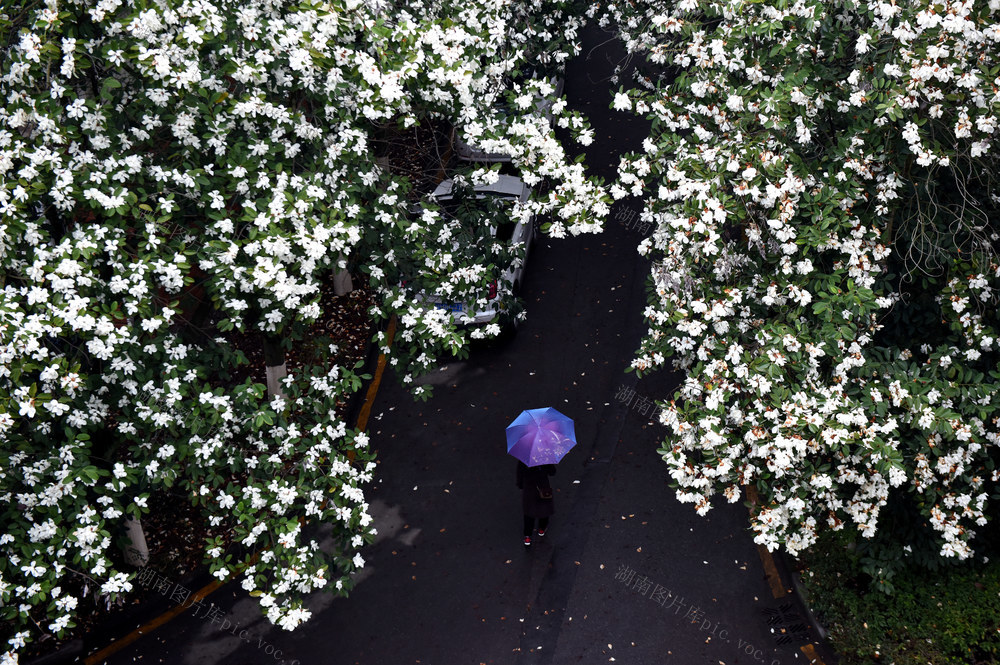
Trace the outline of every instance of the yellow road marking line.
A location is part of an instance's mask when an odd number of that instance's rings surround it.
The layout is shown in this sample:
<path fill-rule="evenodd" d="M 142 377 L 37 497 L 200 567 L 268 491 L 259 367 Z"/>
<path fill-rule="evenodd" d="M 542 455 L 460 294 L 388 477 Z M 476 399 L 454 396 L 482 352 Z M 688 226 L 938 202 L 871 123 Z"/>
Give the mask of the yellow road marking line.
<path fill-rule="evenodd" d="M 84 659 L 84 665 L 97 665 L 105 661 L 109 657 L 146 634 L 165 624 L 191 607 L 194 603 L 203 599 L 222 586 L 222 582 L 213 581 L 193 594 L 191 603 L 187 605 L 178 605 L 133 631 L 122 638 L 113 642 L 103 649 Z M 383 375 L 386 362 L 385 353 L 380 353 L 375 374 L 366 394 L 365 401 L 360 411 L 356 426 L 360 430 L 364 431 L 367 425 L 368 418 Z M 387 346 L 391 346 L 394 337 L 396 326 L 396 319 L 394 315 L 390 320 L 386 334 L 387 340 Z"/>
<path fill-rule="evenodd" d="M 774 598 L 779 598 L 784 597 L 787 593 L 787 589 L 782 581 L 773 558 L 771 554 L 766 547 L 762 545 L 758 545 L 757 550 L 766 574 L 771 591 Z M 748 499 L 755 504 L 759 503 L 759 495 L 754 487 L 747 484 L 744 488 Z"/>
<path fill-rule="evenodd" d="M 179 605 L 141 626 L 122 638 L 113 642 L 107 647 L 84 659 L 84 665 L 96 665 L 105 661 L 108 657 L 135 641 L 140 637 L 164 624 L 193 606 L 195 602 L 202 600 L 221 586 L 221 582 L 213 581 L 196 592 L 191 596 L 192 602 L 187 605 Z"/>
<path fill-rule="evenodd" d="M 363 431 L 366 429 L 372 406 L 382 378 L 386 363 L 386 357 L 384 353 L 381 353 L 377 362 L 376 371 L 371 384 L 366 395 L 365 401 L 359 413 L 356 425 L 357 428 Z M 387 346 L 391 346 L 393 341 L 396 328 L 396 319 L 394 315 L 390 320 L 386 332 Z"/>
<path fill-rule="evenodd" d="M 812 644 L 809 644 L 799 647 L 809 661 L 810 665 L 826 665 Z"/>
<path fill-rule="evenodd" d="M 766 573 L 773 597 L 777 599 L 786 595 L 787 591 L 784 586 L 776 567 L 774 560 L 767 548 L 762 545 L 758 545 L 757 549 Z"/>
<path fill-rule="evenodd" d="M 758 544 L 757 549 L 766 573 L 773 596 L 779 598 L 785 596 L 788 592 L 781 580 L 772 556 L 765 546 Z M 812 644 L 799 647 L 811 665 L 826 665 Z M 754 487 L 748 485 L 744 487 L 748 499 L 753 503 L 759 503 L 759 495 Z"/>

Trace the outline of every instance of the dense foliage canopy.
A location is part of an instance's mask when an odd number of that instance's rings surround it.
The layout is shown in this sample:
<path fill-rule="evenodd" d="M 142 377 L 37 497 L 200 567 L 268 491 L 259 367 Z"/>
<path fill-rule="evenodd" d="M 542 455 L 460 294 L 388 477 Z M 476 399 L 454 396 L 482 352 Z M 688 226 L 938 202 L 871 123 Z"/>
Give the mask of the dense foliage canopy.
<path fill-rule="evenodd" d="M 285 378 L 279 397 L 239 373 L 242 356 L 226 335 L 241 330 L 296 344 L 320 314 L 319 285 L 338 269 L 365 275 L 380 297 L 373 317 L 400 322 L 390 360 L 408 383 L 445 351 L 462 352 L 470 336 L 420 295 L 435 292 L 474 308 L 512 252 L 489 241 L 488 229 L 417 202 L 422 190 L 376 148 L 383 136 L 442 123 L 485 152 L 505 152 L 537 195 L 514 215 L 546 215 L 552 236 L 600 231 L 608 200 L 534 110 L 537 97 L 551 94 L 549 75 L 577 51 L 583 9 L 563 0 L 505 1 L 51 0 L 7 3 L 0 17 L 5 42 L 0 77 L 0 260 L 3 264 L 0 312 L 0 613 L 16 627 L 4 663 L 38 632 L 63 633 L 88 594 L 112 601 L 132 585 L 112 553 L 125 516 L 142 516 L 155 492 L 169 487 L 202 505 L 213 528 L 232 534 L 236 548 L 215 537 L 205 548 L 219 579 L 239 575 L 273 621 L 290 630 L 310 616 L 301 598 L 319 587 L 345 593 L 373 529 L 363 489 L 376 468 L 367 436 L 338 419 L 336 407 L 361 384 L 354 370 L 318 360 Z M 753 485 L 762 497 L 754 518 L 757 542 L 797 552 L 814 542 L 818 528 L 852 529 L 920 556 L 969 558 L 997 487 L 998 357 L 996 136 L 1000 83 L 1000 2 L 634 1 L 588 6 L 644 60 L 636 88 L 618 91 L 613 105 L 653 122 L 642 152 L 625 157 L 611 195 L 645 197 L 644 219 L 658 230 L 638 248 L 654 260 L 645 339 L 633 366 L 642 374 L 674 363 L 686 376 L 663 416 L 670 433 L 661 450 L 681 499 L 705 513 L 718 493 L 735 502 Z M 593 137 L 585 121 L 558 99 L 553 116 L 583 146 Z M 478 168 L 465 175 L 471 183 L 490 181 L 496 170 Z M 328 548 L 317 543 L 316 524 L 332 525 Z M 874 574 L 889 575 L 874 553 Z"/>
<path fill-rule="evenodd" d="M 533 113 L 533 97 L 550 92 L 544 72 L 524 82 L 526 63 L 552 70 L 574 53 L 581 19 L 563 2 L 315 0 L 49 0 L 3 4 L 0 127 L 0 280 L 0 616 L 15 627 L 4 663 L 37 633 L 62 634 L 90 594 L 111 602 L 133 584 L 114 554 L 125 516 L 140 517 L 154 492 L 168 487 L 202 506 L 215 533 L 231 535 L 233 548 L 216 536 L 205 547 L 217 578 L 239 575 L 272 621 L 290 630 L 310 616 L 301 599 L 314 589 L 348 590 L 351 572 L 365 564 L 357 550 L 375 534 L 363 488 L 375 469 L 367 435 L 350 429 L 335 409 L 362 383 L 354 369 L 317 361 L 286 376 L 280 394 L 268 399 L 261 384 L 238 377 L 242 353 L 231 345 L 227 331 L 256 332 L 287 345 L 301 339 L 319 314 L 320 284 L 336 270 L 365 274 L 381 298 L 375 318 L 400 317 L 393 361 L 407 378 L 431 367 L 436 352 L 463 349 L 468 337 L 449 316 L 422 303 L 417 286 L 471 304 L 481 297 L 497 267 L 485 256 L 449 246 L 455 222 L 431 208 L 413 218 L 413 180 L 379 164 L 374 142 L 388 133 L 439 122 L 456 127 L 470 144 L 507 152 L 529 185 L 547 179 L 549 190 L 515 211 L 517 215 L 548 214 L 553 236 L 598 230 L 607 209 L 602 191 L 556 141 L 548 120 Z M 557 123 L 588 144 L 589 127 L 560 100 L 552 107 Z M 317 523 L 333 526 L 322 548 L 314 535 Z M 401 288 L 400 256 L 416 281 Z M 475 182 L 493 178 L 494 172 L 482 168 L 469 175 Z M 191 294 L 200 294 L 202 309 L 190 309 Z"/>
<path fill-rule="evenodd" d="M 998 204 L 996 135 L 1000 108 L 1000 4 L 995 2 L 705 1 L 658 2 L 608 2 L 604 21 L 619 28 L 630 49 L 648 60 L 639 87 L 617 93 L 615 106 L 650 118 L 653 129 L 643 151 L 624 160 L 614 196 L 647 195 L 645 217 L 659 229 L 639 249 L 654 260 L 647 335 L 633 367 L 643 373 L 672 362 L 686 374 L 662 417 L 670 432 L 661 450 L 681 499 L 705 513 L 718 493 L 735 502 L 749 485 L 760 491 L 762 504 L 753 516 L 757 542 L 797 552 L 814 542 L 818 529 L 849 527 L 865 538 L 892 535 L 870 550 L 873 575 L 890 576 L 886 562 L 903 554 L 964 559 L 973 555 L 973 538 L 989 517 L 990 497 L 996 492 L 1000 399 L 998 392 Z"/>

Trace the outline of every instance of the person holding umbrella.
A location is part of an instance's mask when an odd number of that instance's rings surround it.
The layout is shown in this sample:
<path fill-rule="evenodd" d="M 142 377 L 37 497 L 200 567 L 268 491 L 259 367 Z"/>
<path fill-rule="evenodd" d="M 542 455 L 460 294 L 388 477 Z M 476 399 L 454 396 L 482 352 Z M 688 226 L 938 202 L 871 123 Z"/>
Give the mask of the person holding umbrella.
<path fill-rule="evenodd" d="M 574 422 L 552 407 L 524 410 L 506 429 L 508 453 L 519 460 L 517 470 L 517 485 L 522 491 L 522 505 L 524 516 L 524 545 L 529 548 L 536 518 L 539 520 L 539 536 L 544 536 L 550 518 L 554 511 L 553 492 L 548 478 L 556 473 L 555 466 L 576 443 Z"/>
<path fill-rule="evenodd" d="M 554 512 L 554 503 L 553 492 L 548 477 L 556 474 L 556 468 L 554 464 L 547 464 L 533 467 L 529 467 L 519 460 L 517 466 L 517 485 L 522 491 L 522 502 L 524 517 L 524 546 L 531 546 L 531 537 L 534 530 L 535 519 L 538 518 L 538 534 L 540 538 L 544 536 L 551 516 Z"/>

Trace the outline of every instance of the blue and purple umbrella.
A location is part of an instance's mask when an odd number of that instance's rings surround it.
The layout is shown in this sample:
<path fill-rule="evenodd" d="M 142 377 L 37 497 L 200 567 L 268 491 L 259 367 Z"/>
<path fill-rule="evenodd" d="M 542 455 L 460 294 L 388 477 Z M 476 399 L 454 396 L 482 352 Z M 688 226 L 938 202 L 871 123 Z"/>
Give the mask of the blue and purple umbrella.
<path fill-rule="evenodd" d="M 524 410 L 506 429 L 507 447 L 508 453 L 523 462 L 529 467 L 558 463 L 576 443 L 575 429 L 573 420 L 551 407 Z"/>

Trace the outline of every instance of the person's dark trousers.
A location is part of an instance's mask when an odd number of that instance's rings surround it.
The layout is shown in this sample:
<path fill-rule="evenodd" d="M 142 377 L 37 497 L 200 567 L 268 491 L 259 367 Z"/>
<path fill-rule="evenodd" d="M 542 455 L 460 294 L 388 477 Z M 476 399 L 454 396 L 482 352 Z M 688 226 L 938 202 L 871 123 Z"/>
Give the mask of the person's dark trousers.
<path fill-rule="evenodd" d="M 535 518 L 526 515 L 524 518 L 524 536 L 529 537 L 533 534 Z M 539 530 L 544 531 L 547 527 L 550 518 L 539 518 Z"/>

